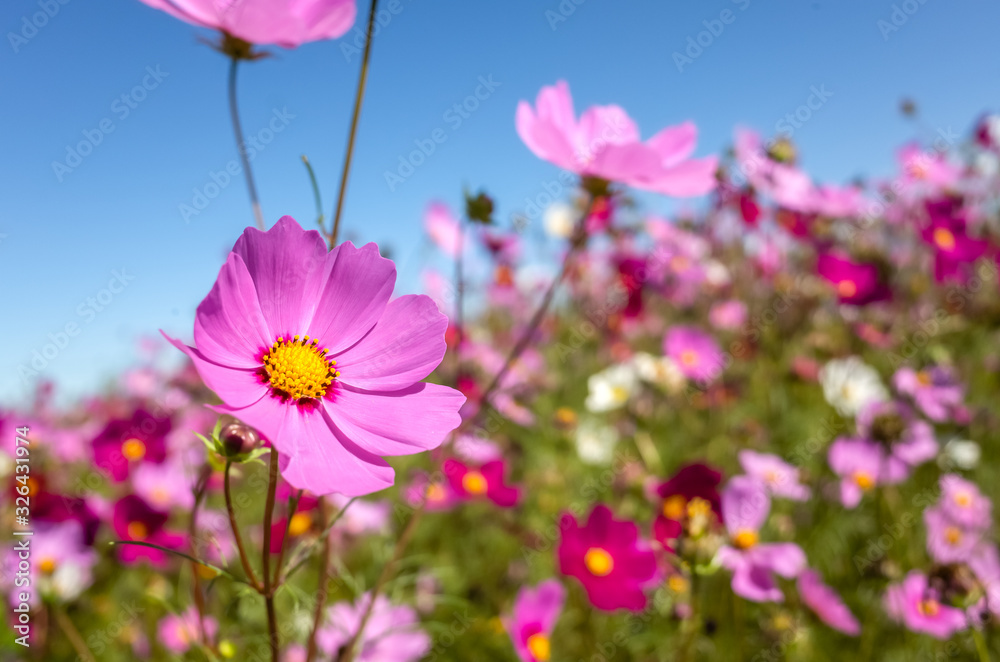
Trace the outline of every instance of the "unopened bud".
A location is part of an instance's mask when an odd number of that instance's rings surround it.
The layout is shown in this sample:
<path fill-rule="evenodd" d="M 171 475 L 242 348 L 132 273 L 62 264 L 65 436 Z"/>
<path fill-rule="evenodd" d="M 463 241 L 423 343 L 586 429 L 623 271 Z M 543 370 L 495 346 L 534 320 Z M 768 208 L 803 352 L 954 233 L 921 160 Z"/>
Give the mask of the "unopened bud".
<path fill-rule="evenodd" d="M 230 457 L 248 454 L 257 448 L 260 444 L 260 437 L 254 429 L 241 423 L 232 423 L 227 425 L 220 431 L 219 438 L 222 443 L 226 456 Z"/>

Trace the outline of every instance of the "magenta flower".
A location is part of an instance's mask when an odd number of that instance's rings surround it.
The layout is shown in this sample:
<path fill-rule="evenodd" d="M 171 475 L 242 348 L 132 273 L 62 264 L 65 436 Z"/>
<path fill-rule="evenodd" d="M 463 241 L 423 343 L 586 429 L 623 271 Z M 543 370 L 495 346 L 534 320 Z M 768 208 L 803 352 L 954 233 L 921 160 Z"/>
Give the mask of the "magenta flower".
<path fill-rule="evenodd" d="M 883 481 L 884 467 L 884 452 L 877 444 L 864 440 L 838 438 L 830 447 L 828 453 L 828 461 L 833 471 L 841 477 L 840 491 L 842 504 L 847 508 L 854 508 L 860 503 L 862 496 Z"/>
<path fill-rule="evenodd" d="M 431 650 L 431 638 L 420 629 L 415 611 L 407 605 L 392 605 L 385 596 L 380 595 L 375 598 L 370 617 L 358 642 L 356 661 L 364 662 L 415 662 L 423 657 Z M 371 593 L 366 593 L 353 605 L 346 602 L 339 602 L 328 608 L 326 623 L 317 633 L 317 644 L 328 660 L 337 655 L 340 649 L 350 641 L 360 626 L 364 612 L 371 599 Z"/>
<path fill-rule="evenodd" d="M 204 636 L 207 641 L 213 642 L 218 630 L 218 622 L 213 616 L 207 616 L 200 621 L 197 609 L 192 606 L 181 614 L 169 614 L 162 619 L 158 625 L 157 629 L 160 641 L 168 651 L 177 655 L 181 655 L 200 643 Z"/>
<path fill-rule="evenodd" d="M 831 627 L 852 636 L 857 636 L 860 632 L 860 624 L 835 591 L 825 584 L 818 572 L 811 569 L 805 569 L 799 576 L 797 582 L 798 590 L 803 602 L 825 623 Z"/>
<path fill-rule="evenodd" d="M 236 417 L 260 431 L 280 453 L 282 475 L 293 486 L 320 495 L 336 492 L 355 497 L 380 490 L 393 484 L 393 470 L 380 456 L 412 454 L 438 446 L 459 423 L 464 396 L 451 388 L 421 382 L 444 357 L 447 320 L 428 296 L 410 294 L 390 301 L 396 274 L 392 261 L 382 258 L 375 243 L 357 248 L 349 241 L 328 252 L 318 231 L 304 231 L 287 215 L 266 233 L 249 227 L 234 246 L 211 292 L 197 308 L 194 331 L 197 349 L 167 338 L 190 357 L 204 381 L 226 403 L 213 410 Z"/>
<path fill-rule="evenodd" d="M 675 326 L 667 331 L 663 341 L 664 354 L 672 358 L 681 371 L 686 377 L 702 382 L 711 382 L 720 375 L 725 366 L 725 357 L 714 339 L 697 328 L 685 326 Z"/>
<path fill-rule="evenodd" d="M 577 120 L 568 84 L 560 80 L 556 85 L 543 87 L 539 93 L 534 107 L 522 100 L 517 107 L 516 122 L 518 134 L 536 156 L 582 176 L 591 176 L 669 195 L 683 197 L 702 195 L 716 188 L 716 158 L 690 159 L 697 143 L 697 128 L 690 122 L 664 129 L 645 142 L 641 142 L 636 125 L 623 109 L 615 105 L 591 107 Z"/>
<path fill-rule="evenodd" d="M 354 23 L 356 12 L 355 0 L 241 0 L 234 2 L 215 0 L 141 0 L 146 4 L 191 24 L 220 31 L 254 44 L 274 44 L 287 48 L 293 48 L 307 42 L 336 38 L 346 33 Z"/>
<path fill-rule="evenodd" d="M 461 499 L 469 500 L 485 498 L 501 507 L 508 508 L 516 505 L 520 496 L 518 488 L 505 484 L 505 463 L 501 460 L 492 460 L 479 467 L 471 467 L 455 459 L 449 459 L 444 464 L 443 469 L 453 492 Z"/>
<path fill-rule="evenodd" d="M 739 453 L 739 461 L 745 472 L 752 477 L 758 479 L 772 496 L 801 501 L 808 499 L 810 492 L 809 488 L 799 482 L 799 469 L 785 462 L 776 455 L 759 453 L 751 450 L 744 450 Z"/>
<path fill-rule="evenodd" d="M 888 589 L 885 600 L 888 613 L 895 620 L 902 623 L 912 631 L 925 633 L 940 639 L 947 639 L 953 634 L 966 628 L 968 624 L 965 612 L 960 609 L 942 603 L 940 595 L 929 587 L 926 575 L 917 571 L 911 571 L 901 584 L 893 585 Z"/>
<path fill-rule="evenodd" d="M 820 253 L 817 262 L 817 273 L 831 283 L 835 287 L 840 303 L 855 305 L 862 305 L 887 299 L 891 296 L 889 289 L 880 282 L 878 267 L 874 264 L 856 263 L 846 258 L 829 253 Z"/>
<path fill-rule="evenodd" d="M 973 239 L 967 235 L 964 218 L 957 216 L 948 218 L 944 217 L 933 217 L 931 222 L 922 232 L 922 238 L 935 249 L 935 279 L 939 282 L 950 280 L 962 280 L 965 274 L 964 265 L 974 262 L 985 254 L 989 249 L 988 241 Z"/>
<path fill-rule="evenodd" d="M 115 482 L 121 482 L 128 478 L 131 468 L 142 462 L 163 463 L 166 458 L 166 446 L 165 439 L 171 428 L 171 419 L 157 417 L 143 409 L 137 409 L 129 419 L 112 419 L 92 441 L 95 466 L 112 477 Z"/>
<path fill-rule="evenodd" d="M 139 497 L 135 495 L 128 495 L 115 503 L 113 511 L 113 527 L 119 540 L 146 542 L 170 549 L 182 549 L 187 543 L 186 535 L 171 533 L 163 527 L 169 517 L 167 513 L 155 510 Z M 140 545 L 117 545 L 119 559 L 126 564 L 134 564 L 146 559 L 156 567 L 165 567 L 170 562 L 170 556 L 164 551 Z"/>
<path fill-rule="evenodd" d="M 412 481 L 405 489 L 403 495 L 409 505 L 417 507 L 423 506 L 427 511 L 444 511 L 452 509 L 460 500 L 448 481 L 443 479 L 433 479 L 423 472 L 417 472 L 414 476 Z"/>
<path fill-rule="evenodd" d="M 736 476 L 729 481 L 721 496 L 723 520 L 730 537 L 730 544 L 720 548 L 717 558 L 721 565 L 733 572 L 732 587 L 734 593 L 754 602 L 782 602 L 785 596 L 775 583 L 773 575 L 777 574 L 787 578 L 795 578 L 806 566 L 806 557 L 801 548 L 793 543 L 778 543 L 760 544 L 759 531 L 766 520 L 770 509 L 770 498 L 758 480 L 748 476 Z"/>
<path fill-rule="evenodd" d="M 910 396 L 924 415 L 936 422 L 947 421 L 961 407 L 964 399 L 964 388 L 954 375 L 951 369 L 944 366 L 933 366 L 920 371 L 906 367 L 900 368 L 893 377 L 893 384 L 900 393 Z"/>
<path fill-rule="evenodd" d="M 655 555 L 646 542 L 639 539 L 638 528 L 633 522 L 614 519 L 612 512 L 606 505 L 599 504 L 591 512 L 585 525 L 581 527 L 571 514 L 565 513 L 560 520 L 561 538 L 557 553 L 560 571 L 579 580 L 593 605 L 601 610 L 612 611 L 622 608 L 637 611 L 644 609 L 648 600 L 642 588 L 653 579 L 657 569 Z"/>
<path fill-rule="evenodd" d="M 932 427 L 924 421 L 916 419 L 910 407 L 898 401 L 883 401 L 868 404 L 859 413 L 857 418 L 858 434 L 863 438 L 877 443 L 883 446 L 887 453 L 881 474 L 883 483 L 900 483 L 908 477 L 912 469 L 936 457 L 939 447 Z"/>
<path fill-rule="evenodd" d="M 541 583 L 535 588 L 523 587 L 516 597 L 512 616 L 503 619 L 503 624 L 510 637 L 516 652 L 522 662 L 548 662 L 551 657 L 551 634 L 565 602 L 565 590 L 557 580 L 551 579 Z"/>

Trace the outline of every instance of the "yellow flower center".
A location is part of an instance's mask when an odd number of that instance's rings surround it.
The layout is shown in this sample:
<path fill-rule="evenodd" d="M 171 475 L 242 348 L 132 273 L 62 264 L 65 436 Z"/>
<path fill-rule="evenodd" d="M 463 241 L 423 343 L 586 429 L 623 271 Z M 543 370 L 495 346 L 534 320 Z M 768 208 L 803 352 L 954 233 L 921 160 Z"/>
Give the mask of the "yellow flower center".
<path fill-rule="evenodd" d="M 683 517 L 687 503 L 685 498 L 681 495 L 673 495 L 664 500 L 662 511 L 665 517 L 672 520 L 679 520 Z"/>
<path fill-rule="evenodd" d="M 963 508 L 969 508 L 972 504 L 972 497 L 969 493 L 965 492 L 960 492 L 954 496 L 954 500 L 957 505 Z"/>
<path fill-rule="evenodd" d="M 446 495 L 444 488 L 440 485 L 436 483 L 430 483 L 426 489 L 426 500 L 433 502 L 439 502 L 444 500 Z"/>
<path fill-rule="evenodd" d="M 621 403 L 625 402 L 628 398 L 629 394 L 628 389 L 622 386 L 613 386 L 612 389 L 612 395 L 613 401 L 617 403 Z"/>
<path fill-rule="evenodd" d="M 556 420 L 563 425 L 568 426 L 576 425 L 577 419 L 576 413 L 571 409 L 567 407 L 561 407 L 556 410 L 555 415 Z"/>
<path fill-rule="evenodd" d="M 487 490 L 488 485 L 484 476 L 479 471 L 469 471 L 462 479 L 462 485 L 464 490 L 469 493 L 475 495 L 483 495 Z"/>
<path fill-rule="evenodd" d="M 936 228 L 933 233 L 933 239 L 935 244 L 941 249 L 945 251 L 950 251 L 954 250 L 956 243 L 954 234 L 946 228 Z"/>
<path fill-rule="evenodd" d="M 588 549 L 585 555 L 584 560 L 585 565 L 589 572 L 595 576 L 600 577 L 607 576 L 612 570 L 614 566 L 614 562 L 612 556 L 605 550 L 597 547 Z"/>
<path fill-rule="evenodd" d="M 692 366 L 698 363 L 698 357 L 697 353 L 691 350 L 686 350 L 682 352 L 680 357 L 681 363 L 687 366 Z"/>
<path fill-rule="evenodd" d="M 686 270 L 690 265 L 690 261 L 684 256 L 676 256 L 671 259 L 670 263 L 673 270 L 678 272 Z"/>
<path fill-rule="evenodd" d="M 536 633 L 528 638 L 526 644 L 529 651 L 537 662 L 549 662 L 551 655 L 551 643 L 548 637 L 540 633 Z"/>
<path fill-rule="evenodd" d="M 863 490 L 870 490 L 874 485 L 873 477 L 869 473 L 862 471 L 856 471 L 853 476 L 854 481 L 858 487 L 859 487 Z"/>
<path fill-rule="evenodd" d="M 296 400 L 321 398 L 326 394 L 332 382 L 340 373 L 335 369 L 336 361 L 326 358 L 328 349 L 318 347 L 318 341 L 307 336 L 301 338 L 296 334 L 291 341 L 287 341 L 281 336 L 262 357 L 262 375 L 270 385 L 273 392 L 281 396 Z"/>
<path fill-rule="evenodd" d="M 151 496 L 152 501 L 158 505 L 164 505 L 168 502 L 169 498 L 169 493 L 165 488 L 161 487 L 157 487 L 152 490 L 150 497 Z"/>
<path fill-rule="evenodd" d="M 130 539 L 137 540 L 142 540 L 146 538 L 148 534 L 148 529 L 144 523 L 137 521 L 133 521 L 128 524 L 127 529 L 127 533 Z"/>
<path fill-rule="evenodd" d="M 710 502 L 704 499 L 696 497 L 691 500 L 687 506 L 687 513 L 690 518 L 696 518 L 700 516 L 704 516 L 707 517 L 712 511 L 712 507 Z"/>
<path fill-rule="evenodd" d="M 759 538 L 757 532 L 747 529 L 738 532 L 733 538 L 733 543 L 738 549 L 745 550 L 754 547 L 758 542 Z"/>
<path fill-rule="evenodd" d="M 135 461 L 143 458 L 146 453 L 146 446 L 143 441 L 137 438 L 130 438 L 123 443 L 121 449 L 123 456 L 129 460 Z"/>
<path fill-rule="evenodd" d="M 858 290 L 856 283 L 851 280 L 841 280 L 836 287 L 839 295 L 844 298 L 849 298 L 855 296 Z"/>
<path fill-rule="evenodd" d="M 39 565 L 39 569 L 43 574 L 50 575 L 54 572 L 57 566 L 56 562 L 53 558 L 49 557 L 45 557 L 40 561 Z"/>
<path fill-rule="evenodd" d="M 682 593 L 688 590 L 689 583 L 682 575 L 676 574 L 670 576 L 667 583 L 669 588 L 676 593 Z"/>
<path fill-rule="evenodd" d="M 940 609 L 940 605 L 936 600 L 930 599 L 926 599 L 918 602 L 918 608 L 921 613 L 926 616 L 933 617 L 939 613 Z"/>
<path fill-rule="evenodd" d="M 932 377 L 928 371 L 924 370 L 917 373 L 916 377 L 919 384 L 924 387 L 932 385 Z"/>
<path fill-rule="evenodd" d="M 953 546 L 958 544 L 962 538 L 962 534 L 961 530 L 956 527 L 947 527 L 944 533 L 946 542 Z"/>
<path fill-rule="evenodd" d="M 312 523 L 312 518 L 307 512 L 297 512 L 292 517 L 289 523 L 288 528 L 289 536 L 298 536 L 308 531 Z"/>

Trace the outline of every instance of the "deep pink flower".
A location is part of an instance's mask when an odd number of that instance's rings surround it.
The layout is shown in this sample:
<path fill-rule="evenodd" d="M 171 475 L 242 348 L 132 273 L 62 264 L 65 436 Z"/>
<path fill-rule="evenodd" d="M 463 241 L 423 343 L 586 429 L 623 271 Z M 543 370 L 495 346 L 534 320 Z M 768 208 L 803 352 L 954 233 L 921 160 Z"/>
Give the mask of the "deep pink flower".
<path fill-rule="evenodd" d="M 211 292 L 197 308 L 194 331 L 197 349 L 167 338 L 190 357 L 207 385 L 227 404 L 212 409 L 234 416 L 260 431 L 280 453 L 282 474 L 292 486 L 320 495 L 337 492 L 353 497 L 381 490 L 393 483 L 393 470 L 380 456 L 412 454 L 438 446 L 460 422 L 459 412 L 465 397 L 451 388 L 421 382 L 444 358 L 447 320 L 428 296 L 408 295 L 389 301 L 396 277 L 394 263 L 381 257 L 374 243 L 357 248 L 349 241 L 328 252 L 318 231 L 303 231 L 293 218 L 285 216 L 266 233 L 249 227 L 234 246 Z"/>
<path fill-rule="evenodd" d="M 169 517 L 167 513 L 155 510 L 139 497 L 135 495 L 128 495 L 115 503 L 113 513 L 113 527 L 119 540 L 146 542 L 170 549 L 181 549 L 187 544 L 186 536 L 170 532 L 163 527 Z M 166 552 L 149 547 L 138 545 L 117 545 L 119 559 L 126 564 L 133 564 L 145 559 L 157 567 L 164 567 L 169 563 L 170 557 Z"/>
<path fill-rule="evenodd" d="M 918 571 L 911 571 L 901 584 L 890 586 L 885 597 L 887 611 L 891 617 L 913 631 L 927 633 L 939 639 L 947 639 L 953 634 L 966 628 L 968 624 L 966 615 L 962 610 L 942 603 L 939 595 L 928 586 L 927 577 Z"/>
<path fill-rule="evenodd" d="M 415 662 L 425 656 L 431 649 L 431 638 L 420 627 L 415 611 L 407 605 L 392 605 L 384 595 L 379 595 L 375 600 L 370 617 L 358 642 L 356 661 L 361 662 Z M 326 624 L 321 627 L 317 634 L 317 645 L 328 659 L 335 657 L 343 646 L 348 643 L 359 629 L 364 612 L 371 599 L 371 593 L 366 593 L 353 604 L 341 601 L 333 605 L 327 610 Z"/>
<path fill-rule="evenodd" d="M 599 609 L 609 611 L 623 608 L 638 612 L 646 607 L 647 599 L 642 587 L 654 577 L 657 568 L 655 555 L 646 543 L 639 539 L 637 526 L 632 522 L 615 519 L 607 506 L 599 504 L 591 512 L 585 525 L 581 527 L 571 514 L 565 513 L 560 520 L 561 537 L 558 552 L 560 571 L 565 575 L 574 577 L 581 582 L 592 604 Z"/>
<path fill-rule="evenodd" d="M 460 498 L 468 500 L 482 498 L 486 498 L 501 507 L 509 508 L 517 504 L 520 494 L 518 488 L 505 484 L 505 464 L 503 460 L 494 460 L 487 462 L 478 468 L 469 466 L 455 459 L 449 459 L 444 464 L 444 472 L 454 493 Z"/>
<path fill-rule="evenodd" d="M 857 636 L 860 632 L 860 624 L 835 591 L 825 584 L 817 571 L 808 568 L 800 574 L 797 581 L 798 590 L 803 602 L 825 623 L 831 627 L 852 636 Z"/>
<path fill-rule="evenodd" d="M 162 463 L 166 458 L 166 446 L 165 439 L 171 428 L 171 419 L 157 417 L 143 409 L 137 409 L 130 418 L 112 420 L 106 426 L 92 441 L 95 466 L 112 477 L 115 482 L 121 482 L 128 478 L 131 468 L 142 462 Z"/>
<path fill-rule="evenodd" d="M 759 480 L 771 495 L 801 501 L 808 499 L 810 492 L 809 488 L 799 483 L 799 470 L 775 455 L 760 453 L 750 450 L 742 450 L 739 454 L 739 460 L 742 467 L 747 474 Z"/>
<path fill-rule="evenodd" d="M 828 461 L 833 471 L 841 477 L 840 491 L 842 504 L 847 508 L 855 508 L 859 503 L 864 493 L 869 491 L 883 481 L 885 459 L 883 449 L 872 441 L 838 438 L 831 444 L 828 454 Z"/>
<path fill-rule="evenodd" d="M 621 107 L 613 105 L 591 107 L 577 120 L 568 84 L 560 80 L 556 85 L 543 87 L 539 93 L 534 107 L 522 100 L 517 107 L 516 122 L 518 134 L 536 156 L 583 176 L 592 176 L 674 196 L 686 197 L 706 194 L 715 187 L 716 157 L 690 159 L 697 142 L 697 128 L 690 122 L 664 129 L 643 143 L 635 124 Z"/>
<path fill-rule="evenodd" d="M 550 638 L 565 601 L 565 590 L 557 580 L 550 579 L 540 583 L 536 588 L 524 587 L 519 591 L 515 601 L 512 615 L 503 619 L 503 624 L 510 637 L 516 652 L 522 662 L 549 662 L 551 654 L 551 642 Z"/>
<path fill-rule="evenodd" d="M 732 589 L 738 595 L 755 602 L 773 601 L 780 602 L 784 600 L 784 595 L 775 583 L 773 575 L 777 574 L 787 578 L 795 578 L 806 566 L 806 557 L 801 548 L 793 543 L 775 543 L 763 544 L 759 542 L 759 531 L 766 520 L 770 510 L 770 499 L 766 491 L 757 479 L 747 476 L 736 476 L 730 480 L 722 494 L 722 506 L 723 520 L 730 537 L 730 545 L 723 546 L 718 553 L 718 559 L 721 565 L 733 572 Z"/>
<path fill-rule="evenodd" d="M 921 237 L 935 249 L 935 279 L 939 282 L 950 280 L 961 280 L 968 275 L 964 265 L 974 262 L 987 253 L 989 246 L 988 241 L 973 239 L 967 235 L 965 219 L 961 216 L 948 217 L 932 217 L 931 223 L 922 230 Z"/>
<path fill-rule="evenodd" d="M 711 382 L 720 375 L 725 366 L 725 358 L 719 346 L 712 337 L 696 328 L 685 326 L 674 326 L 666 332 L 663 343 L 664 354 L 673 359 L 683 374 L 689 378 L 702 382 Z"/>
<path fill-rule="evenodd" d="M 834 285 L 840 302 L 845 304 L 862 305 L 887 299 L 891 296 L 889 289 L 880 282 L 878 267 L 873 264 L 856 263 L 844 257 L 840 257 L 831 253 L 821 253 L 817 261 L 817 273 Z"/>
<path fill-rule="evenodd" d="M 335 38 L 347 32 L 354 23 L 356 12 L 355 0 L 240 0 L 236 2 L 220 0 L 141 0 L 146 4 L 191 24 L 224 32 L 254 44 L 274 44 L 287 48 L 293 48 L 307 42 Z"/>
<path fill-rule="evenodd" d="M 656 486 L 656 493 L 662 501 L 660 505 L 659 512 L 653 524 L 653 538 L 667 549 L 673 550 L 675 546 L 674 542 L 681 534 L 683 530 L 682 522 L 686 518 L 689 503 L 697 498 L 707 503 L 719 522 L 721 522 L 721 503 L 718 487 L 722 481 L 722 473 L 706 464 L 700 463 L 693 463 L 681 467 L 670 479 Z"/>

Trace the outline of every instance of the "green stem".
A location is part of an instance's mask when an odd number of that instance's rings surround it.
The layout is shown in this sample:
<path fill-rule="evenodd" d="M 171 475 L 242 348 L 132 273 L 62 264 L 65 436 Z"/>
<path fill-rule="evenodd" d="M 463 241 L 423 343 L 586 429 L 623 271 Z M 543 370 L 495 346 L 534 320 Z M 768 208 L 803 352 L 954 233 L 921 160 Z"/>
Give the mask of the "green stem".
<path fill-rule="evenodd" d="M 322 234 L 329 239 L 329 236 L 324 227 L 325 216 L 324 216 L 320 191 L 314 170 L 306 155 L 302 155 L 301 158 L 306 168 L 309 175 L 317 211 L 317 223 Z"/>
<path fill-rule="evenodd" d="M 236 87 L 239 58 L 233 57 L 230 65 L 228 85 L 230 113 L 233 125 L 238 152 L 240 156 L 247 184 L 251 204 L 257 227 L 261 230 L 265 230 L 265 225 L 250 164 L 244 145 L 243 133 L 238 110 Z"/>
<path fill-rule="evenodd" d="M 276 586 L 272 584 L 270 569 L 270 543 L 272 522 L 279 467 L 278 452 L 273 447 L 270 452 L 269 475 L 269 482 L 265 508 L 263 531 L 262 568 L 263 580 L 263 595 L 265 599 L 268 623 L 269 640 L 273 662 L 279 662 L 280 657 L 279 636 L 274 601 L 274 594 Z"/>
<path fill-rule="evenodd" d="M 990 656 L 986 641 L 981 631 L 979 631 L 974 626 L 971 630 L 976 647 L 980 662 L 990 662 Z"/>
<path fill-rule="evenodd" d="M 247 556 L 238 525 L 236 521 L 235 511 L 232 504 L 230 481 L 230 477 L 231 461 L 227 460 L 224 471 L 224 493 L 228 516 L 244 571 L 248 578 L 248 582 L 255 590 L 260 591 L 260 585 Z"/>

